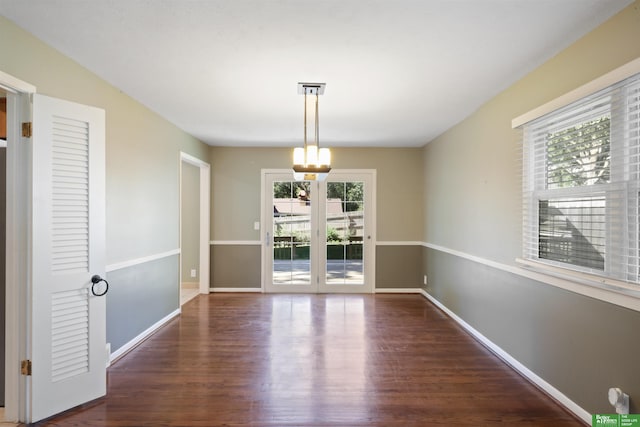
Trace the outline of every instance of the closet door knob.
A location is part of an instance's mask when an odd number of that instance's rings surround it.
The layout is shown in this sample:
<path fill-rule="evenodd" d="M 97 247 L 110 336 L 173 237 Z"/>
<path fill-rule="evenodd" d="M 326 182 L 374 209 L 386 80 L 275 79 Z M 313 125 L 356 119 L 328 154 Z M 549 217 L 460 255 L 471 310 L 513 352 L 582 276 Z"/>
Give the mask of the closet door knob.
<path fill-rule="evenodd" d="M 109 288 L 109 283 L 98 275 L 95 275 L 91 277 L 92 286 L 91 287 L 91 291 L 94 296 L 103 296 L 108 292 Z M 96 291 L 96 287 L 100 282 L 104 282 L 105 284 L 104 290 L 102 292 Z"/>

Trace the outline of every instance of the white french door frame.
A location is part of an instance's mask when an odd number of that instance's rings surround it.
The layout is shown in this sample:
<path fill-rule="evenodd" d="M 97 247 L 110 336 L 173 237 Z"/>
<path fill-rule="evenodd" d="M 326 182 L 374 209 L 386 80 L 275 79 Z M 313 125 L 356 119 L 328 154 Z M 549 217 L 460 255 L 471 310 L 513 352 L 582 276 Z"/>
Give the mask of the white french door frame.
<path fill-rule="evenodd" d="M 28 300 L 30 287 L 26 285 L 29 279 L 29 260 L 27 255 L 30 249 L 28 245 L 30 228 L 28 220 L 31 216 L 30 208 L 32 172 L 29 165 L 30 145 L 24 142 L 21 133 L 21 122 L 31 122 L 30 96 L 36 92 L 36 87 L 0 71 L 0 86 L 7 91 L 7 203 L 6 226 L 6 313 L 5 348 L 5 420 L 15 422 L 25 420 L 28 412 L 27 385 L 27 377 L 21 375 L 19 370 L 20 360 L 26 359 L 29 350 L 28 346 L 27 332 L 30 328 L 28 321 L 30 317 Z"/>
<path fill-rule="evenodd" d="M 267 190 L 269 176 L 280 175 L 293 181 L 292 171 L 288 169 L 262 169 L 261 174 L 261 228 L 262 232 L 261 257 L 262 263 L 261 286 L 262 292 L 297 292 L 320 293 L 375 293 L 375 263 L 376 229 L 376 169 L 334 169 L 327 177 L 326 182 L 332 182 L 332 176 L 348 182 L 355 176 L 361 177 L 366 184 L 365 200 L 366 218 L 365 228 L 366 232 L 363 243 L 364 273 L 365 283 L 360 288 L 353 285 L 335 285 L 326 283 L 326 232 L 312 232 L 310 245 L 311 283 L 307 285 L 272 285 L 273 272 L 272 259 L 274 239 L 272 233 L 273 210 L 266 207 L 272 195 Z M 318 211 L 317 215 L 311 215 L 311 230 L 319 230 L 326 220 L 326 199 L 314 206 Z M 312 181 L 312 189 L 317 192 L 321 187 L 318 182 Z"/>
<path fill-rule="evenodd" d="M 364 265 L 363 276 L 365 281 L 363 285 L 339 284 L 327 283 L 326 233 L 320 233 L 319 244 L 324 254 L 318 263 L 318 272 L 320 279 L 318 289 L 318 293 L 352 293 L 356 291 L 360 293 L 375 293 L 375 257 L 376 235 L 376 170 L 332 170 L 324 182 L 364 182 L 365 186 L 364 199 L 365 205 L 363 231 L 363 257 Z M 326 206 L 327 199 L 322 197 L 319 206 L 319 224 L 327 224 L 326 216 L 327 212 Z M 326 185 L 324 191 L 326 195 Z"/>
<path fill-rule="evenodd" d="M 314 278 L 318 277 L 317 263 L 313 261 L 317 256 L 316 252 L 317 248 L 317 233 L 310 232 L 310 280 L 308 284 L 302 283 L 297 284 L 277 285 L 272 285 L 273 275 L 273 266 L 272 268 L 274 238 L 272 230 L 273 228 L 273 209 L 268 209 L 267 204 L 271 205 L 270 200 L 272 196 L 272 192 L 267 190 L 267 184 L 275 182 L 272 180 L 289 180 L 293 181 L 293 171 L 289 169 L 279 169 L 269 170 L 263 169 L 261 183 L 261 225 L 262 235 L 261 256 L 262 262 L 261 287 L 263 292 L 315 293 L 317 292 L 318 286 L 317 282 Z M 311 222 L 310 227 L 312 231 L 318 228 L 316 215 L 311 215 L 310 220 Z M 317 189 L 317 182 L 311 182 L 311 187 L 312 195 Z"/>

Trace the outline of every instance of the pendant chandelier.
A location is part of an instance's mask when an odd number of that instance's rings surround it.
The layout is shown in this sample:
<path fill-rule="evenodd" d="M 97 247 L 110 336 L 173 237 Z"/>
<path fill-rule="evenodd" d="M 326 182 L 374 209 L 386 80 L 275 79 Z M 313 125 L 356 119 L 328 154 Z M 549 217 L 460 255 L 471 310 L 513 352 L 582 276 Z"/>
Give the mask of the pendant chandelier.
<path fill-rule="evenodd" d="M 318 97 L 324 93 L 325 83 L 298 83 L 298 94 L 304 94 L 304 147 L 296 147 L 293 152 L 293 163 L 294 179 L 307 181 L 324 180 L 331 169 L 331 156 L 329 148 L 319 148 L 319 129 L 318 106 Z"/>

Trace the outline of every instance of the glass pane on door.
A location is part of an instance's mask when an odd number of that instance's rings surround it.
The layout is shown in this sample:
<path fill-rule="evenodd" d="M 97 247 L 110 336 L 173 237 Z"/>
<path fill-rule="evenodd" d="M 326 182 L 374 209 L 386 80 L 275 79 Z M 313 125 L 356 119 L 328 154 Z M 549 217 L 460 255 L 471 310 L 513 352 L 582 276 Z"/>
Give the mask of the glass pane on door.
<path fill-rule="evenodd" d="M 311 284 L 311 276 L 310 247 L 311 239 L 311 211 L 310 186 L 308 182 L 283 181 L 275 181 L 273 185 L 272 197 L 273 203 L 272 231 L 273 235 L 273 285 L 304 284 Z"/>
<path fill-rule="evenodd" d="M 327 182 L 326 217 L 326 283 L 334 285 L 364 285 L 363 243 L 365 206 L 364 205 L 364 182 Z"/>

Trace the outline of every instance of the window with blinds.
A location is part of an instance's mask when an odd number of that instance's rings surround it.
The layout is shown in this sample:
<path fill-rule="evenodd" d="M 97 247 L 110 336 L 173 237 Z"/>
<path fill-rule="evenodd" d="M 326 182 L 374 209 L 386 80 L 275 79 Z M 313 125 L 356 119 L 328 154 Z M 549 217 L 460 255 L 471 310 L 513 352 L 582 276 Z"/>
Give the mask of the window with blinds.
<path fill-rule="evenodd" d="M 625 80 L 524 125 L 524 172 L 523 189 L 524 213 L 523 238 L 525 258 L 633 283 L 640 283 L 639 259 L 640 225 L 640 73 Z"/>

